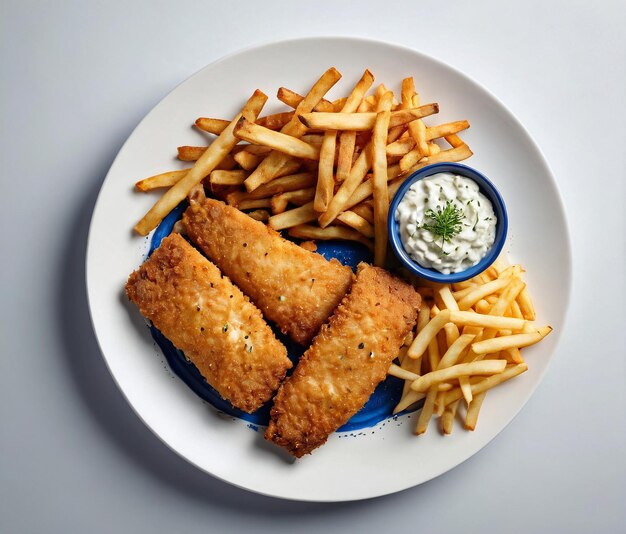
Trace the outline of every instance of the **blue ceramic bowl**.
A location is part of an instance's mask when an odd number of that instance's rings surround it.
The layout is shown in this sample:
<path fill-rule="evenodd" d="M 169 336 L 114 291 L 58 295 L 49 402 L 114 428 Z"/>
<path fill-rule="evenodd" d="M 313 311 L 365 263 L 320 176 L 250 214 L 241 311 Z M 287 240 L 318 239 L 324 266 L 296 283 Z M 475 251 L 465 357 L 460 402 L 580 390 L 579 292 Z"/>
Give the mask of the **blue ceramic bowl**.
<path fill-rule="evenodd" d="M 463 281 L 478 275 L 490 266 L 496 259 L 500 253 L 506 240 L 508 225 L 508 219 L 505 205 L 501 196 L 493 184 L 482 174 L 476 170 L 465 165 L 454 163 L 438 163 L 423 168 L 410 175 L 399 189 L 391 203 L 388 218 L 389 240 L 392 249 L 399 260 L 415 275 L 434 282 L 443 283 L 453 283 Z M 408 255 L 404 248 L 400 235 L 399 226 L 395 218 L 395 213 L 398 205 L 410 187 L 417 181 L 440 172 L 448 172 L 469 178 L 478 184 L 480 191 L 491 201 L 497 220 L 495 240 L 491 248 L 479 263 L 461 272 L 448 274 L 444 274 L 436 270 L 421 266 Z"/>

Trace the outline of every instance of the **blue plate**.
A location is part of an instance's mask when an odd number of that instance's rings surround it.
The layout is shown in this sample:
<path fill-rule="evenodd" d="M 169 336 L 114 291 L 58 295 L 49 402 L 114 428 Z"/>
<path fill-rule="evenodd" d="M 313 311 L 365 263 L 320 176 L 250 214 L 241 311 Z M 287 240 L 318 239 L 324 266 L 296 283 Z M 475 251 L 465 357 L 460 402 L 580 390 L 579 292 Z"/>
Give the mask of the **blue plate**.
<path fill-rule="evenodd" d="M 170 367 L 176 375 L 184 381 L 191 390 L 204 400 L 222 412 L 250 422 L 252 428 L 256 429 L 256 425 L 264 426 L 268 424 L 272 401 L 268 402 L 252 414 L 246 413 L 234 407 L 227 401 L 211 386 L 206 381 L 195 366 L 154 326 L 150 326 L 152 337 L 162 350 Z M 339 431 L 352 431 L 372 426 L 392 416 L 392 411 L 401 398 L 404 381 L 393 377 L 387 377 L 376 389 L 364 407 L 339 429 Z M 317 252 L 328 259 L 335 258 L 354 269 L 361 261 L 372 262 L 371 252 L 360 243 L 343 241 L 317 241 Z M 166 217 L 154 232 L 148 256 L 159 246 L 163 238 L 170 234 L 174 225 L 181 217 L 188 204 L 184 201 Z M 273 327 L 274 332 L 278 339 L 286 346 L 290 359 L 296 364 L 306 348 L 297 344 Z"/>

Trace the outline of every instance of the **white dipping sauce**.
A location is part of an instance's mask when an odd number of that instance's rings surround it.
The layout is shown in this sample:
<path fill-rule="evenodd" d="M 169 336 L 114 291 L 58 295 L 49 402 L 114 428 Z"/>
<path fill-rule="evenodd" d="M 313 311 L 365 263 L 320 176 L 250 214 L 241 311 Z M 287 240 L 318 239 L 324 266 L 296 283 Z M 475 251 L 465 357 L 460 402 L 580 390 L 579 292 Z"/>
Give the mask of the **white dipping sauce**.
<path fill-rule="evenodd" d="M 480 192 L 477 183 L 468 178 L 447 173 L 439 173 L 417 181 L 409 188 L 396 209 L 395 218 L 399 225 L 400 236 L 405 250 L 409 256 L 423 267 L 435 269 L 444 274 L 461 272 L 478 263 L 487 253 L 494 243 L 497 221 L 491 202 Z M 428 215 L 445 209 L 447 201 L 456 209 L 461 219 L 455 230 L 461 230 L 446 241 L 422 226 L 432 225 L 436 222 Z"/>

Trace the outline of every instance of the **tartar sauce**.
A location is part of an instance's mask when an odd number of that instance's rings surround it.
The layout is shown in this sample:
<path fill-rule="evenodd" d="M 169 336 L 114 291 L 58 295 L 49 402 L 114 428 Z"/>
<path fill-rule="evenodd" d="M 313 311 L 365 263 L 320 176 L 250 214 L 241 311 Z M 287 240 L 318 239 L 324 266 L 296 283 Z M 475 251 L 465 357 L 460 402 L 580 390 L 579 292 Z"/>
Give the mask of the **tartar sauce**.
<path fill-rule="evenodd" d="M 480 192 L 477 183 L 468 178 L 447 173 L 439 173 L 417 181 L 410 187 L 398 205 L 395 215 L 399 225 L 400 235 L 405 250 L 409 256 L 423 267 L 435 269 L 444 274 L 461 272 L 478 263 L 487 253 L 494 243 L 497 220 L 491 202 Z"/>

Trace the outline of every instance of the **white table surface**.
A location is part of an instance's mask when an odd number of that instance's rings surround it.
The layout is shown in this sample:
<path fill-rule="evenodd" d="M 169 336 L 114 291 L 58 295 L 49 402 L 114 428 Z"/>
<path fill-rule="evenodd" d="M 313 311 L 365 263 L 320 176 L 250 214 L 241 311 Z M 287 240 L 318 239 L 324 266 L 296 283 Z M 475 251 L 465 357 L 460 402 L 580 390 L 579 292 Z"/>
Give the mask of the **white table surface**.
<path fill-rule="evenodd" d="M 2 166 L 1 172 L 0 385 L 0 532 L 12 532 L 357 532 L 401 531 L 421 532 L 624 532 L 626 527 L 626 429 L 625 362 L 626 178 L 626 6 L 622 1 L 412 2 L 133 2 L 4 2 L 0 5 Z M 568 211 L 574 249 L 574 286 L 568 323 L 550 371 L 522 412 L 498 438 L 470 460 L 436 480 L 399 494 L 362 502 L 330 505 L 288 502 L 254 495 L 213 479 L 180 459 L 147 430 L 126 404 L 104 365 L 89 322 L 84 285 L 84 260 L 87 229 L 97 192 L 117 151 L 140 119 L 178 83 L 208 63 L 235 50 L 266 41 L 310 35 L 353 35 L 391 41 L 412 47 L 458 67 L 490 89 L 521 119 L 543 150 L 554 171 Z"/>

